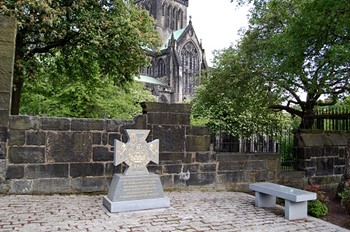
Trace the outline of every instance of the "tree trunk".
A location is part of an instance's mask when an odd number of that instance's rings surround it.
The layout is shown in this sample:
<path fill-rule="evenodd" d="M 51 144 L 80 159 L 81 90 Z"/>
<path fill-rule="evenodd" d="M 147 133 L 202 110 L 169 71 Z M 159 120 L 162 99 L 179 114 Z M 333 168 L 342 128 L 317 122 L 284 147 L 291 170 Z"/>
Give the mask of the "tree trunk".
<path fill-rule="evenodd" d="M 314 123 L 314 105 L 310 104 L 307 104 L 305 107 L 304 112 L 301 118 L 300 130 L 301 129 L 312 129 L 312 127 Z"/>

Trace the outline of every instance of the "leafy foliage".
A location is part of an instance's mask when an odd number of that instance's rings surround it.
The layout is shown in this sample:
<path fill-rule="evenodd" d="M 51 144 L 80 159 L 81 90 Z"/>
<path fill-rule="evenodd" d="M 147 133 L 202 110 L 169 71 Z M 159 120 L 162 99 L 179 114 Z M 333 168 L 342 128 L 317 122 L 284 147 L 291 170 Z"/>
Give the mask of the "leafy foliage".
<path fill-rule="evenodd" d="M 252 3 L 254 7 L 252 8 L 250 20 L 250 27 L 244 35 L 238 48 L 242 52 L 246 54 L 252 64 L 256 67 L 255 71 L 261 77 L 261 81 L 270 84 L 273 94 L 282 97 L 281 104 L 270 104 L 270 108 L 286 111 L 293 115 L 301 116 L 302 120 L 301 125 L 305 128 L 309 128 L 307 117 L 313 116 L 313 109 L 318 106 L 332 105 L 349 92 L 350 46 L 349 30 L 350 26 L 350 6 L 346 0 L 333 1 L 329 0 L 238 0 L 237 3 Z M 320 101 L 321 97 L 329 99 L 329 101 Z"/>
<path fill-rule="evenodd" d="M 44 56 L 54 56 L 59 52 L 67 55 L 73 50 L 77 55 L 73 56 L 95 61 L 92 66 L 79 66 L 79 60 L 71 60 L 74 72 L 87 73 L 92 72 L 97 64 L 101 76 L 108 76 L 117 85 L 121 86 L 128 82 L 132 81 L 134 75 L 138 74 L 138 68 L 147 65 L 149 61 L 143 50 L 146 47 L 150 49 L 158 47 L 160 41 L 158 33 L 154 30 L 154 21 L 148 13 L 140 8 L 131 1 L 119 0 L 46 0 L 39 1 L 33 0 L 14 1 L 10 0 L 0 0 L 0 14 L 12 16 L 17 20 L 17 30 L 13 100 L 12 113 L 18 114 L 20 96 L 24 82 L 34 81 Z"/>
<path fill-rule="evenodd" d="M 205 118 L 209 127 L 214 131 L 223 130 L 234 135 L 244 135 L 248 136 L 262 126 L 272 125 L 276 125 L 282 122 L 281 118 L 286 117 L 282 114 L 276 114 L 266 107 L 269 102 L 274 100 L 273 96 L 267 94 L 267 90 L 269 86 L 259 79 L 260 77 L 251 72 L 252 68 L 243 55 L 233 48 L 230 48 L 216 54 L 214 62 L 214 68 L 202 76 L 201 84 L 196 91 L 196 95 L 192 103 L 193 116 L 196 118 Z"/>
<path fill-rule="evenodd" d="M 106 118 L 129 119 L 136 115 L 141 113 L 141 108 L 138 103 L 144 101 L 154 101 L 155 97 L 147 90 L 143 90 L 143 84 L 131 82 L 123 87 L 118 87 L 114 85 L 112 78 L 101 75 L 98 63 L 88 58 L 81 57 L 79 52 L 76 54 L 74 49 L 68 57 L 57 53 L 54 59 L 50 57 L 42 60 L 40 68 L 35 81 L 26 81 L 23 90 L 23 99 L 20 112 L 23 114 L 36 115 L 71 117 L 100 118 Z M 82 73 L 78 66 L 82 68 L 86 68 L 87 72 Z"/>
<path fill-rule="evenodd" d="M 323 203 L 319 200 L 308 201 L 308 214 L 315 217 L 319 218 L 327 215 L 328 213 L 328 207 Z"/>

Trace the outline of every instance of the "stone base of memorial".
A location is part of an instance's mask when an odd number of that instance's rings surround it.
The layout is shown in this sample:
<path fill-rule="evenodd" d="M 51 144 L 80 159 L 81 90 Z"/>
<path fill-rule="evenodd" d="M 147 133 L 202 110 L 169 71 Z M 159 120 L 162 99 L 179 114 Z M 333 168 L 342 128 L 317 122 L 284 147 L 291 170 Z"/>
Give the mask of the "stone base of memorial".
<path fill-rule="evenodd" d="M 159 176 L 155 174 L 150 173 L 143 175 L 136 175 L 114 174 L 112 182 L 109 190 L 108 195 L 103 198 L 103 205 L 112 213 L 132 211 L 153 209 L 170 207 L 170 199 L 164 195 L 163 189 L 160 180 Z"/>

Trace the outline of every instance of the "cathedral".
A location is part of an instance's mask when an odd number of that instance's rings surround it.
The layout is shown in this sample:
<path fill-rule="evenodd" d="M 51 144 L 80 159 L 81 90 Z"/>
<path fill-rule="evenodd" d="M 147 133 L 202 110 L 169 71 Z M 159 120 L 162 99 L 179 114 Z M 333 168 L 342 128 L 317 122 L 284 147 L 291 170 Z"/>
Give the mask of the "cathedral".
<path fill-rule="evenodd" d="M 204 50 L 201 43 L 198 39 L 194 30 L 191 20 L 187 21 L 187 9 L 189 4 L 189 0 L 135 0 L 135 4 L 139 4 L 152 15 L 156 22 L 156 28 L 159 33 L 162 40 L 162 45 L 158 52 L 148 51 L 146 52 L 152 59 L 151 63 L 148 67 L 141 70 L 141 78 L 148 82 L 147 86 L 151 89 L 152 93 L 157 96 L 159 102 L 170 103 L 182 102 L 191 100 L 194 94 L 195 87 L 199 85 L 199 77 L 202 69 L 208 69 Z"/>

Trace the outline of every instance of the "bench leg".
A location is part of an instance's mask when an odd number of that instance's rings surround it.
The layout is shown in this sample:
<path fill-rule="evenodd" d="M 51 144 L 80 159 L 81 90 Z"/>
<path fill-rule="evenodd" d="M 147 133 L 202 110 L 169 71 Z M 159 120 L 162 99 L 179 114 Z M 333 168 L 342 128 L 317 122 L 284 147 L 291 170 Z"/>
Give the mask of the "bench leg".
<path fill-rule="evenodd" d="M 289 220 L 302 219 L 307 217 L 307 201 L 301 202 L 293 202 L 286 200 L 285 201 L 285 218 Z"/>
<path fill-rule="evenodd" d="M 255 206 L 260 207 L 275 207 L 276 205 L 276 197 L 271 195 L 266 194 L 258 192 L 255 192 Z"/>

